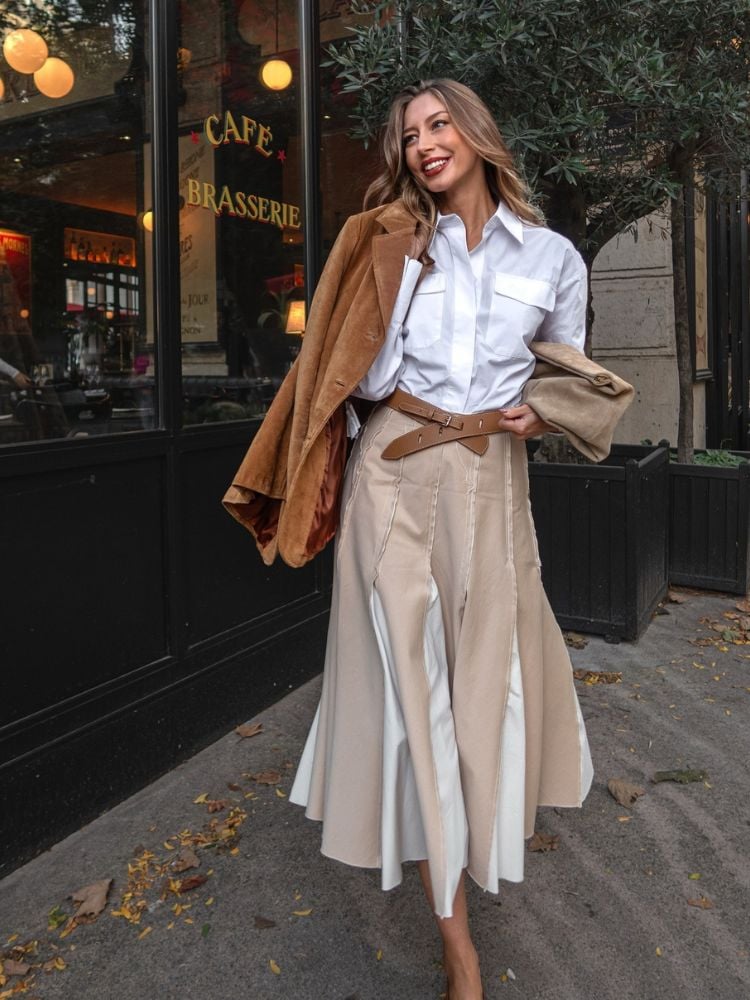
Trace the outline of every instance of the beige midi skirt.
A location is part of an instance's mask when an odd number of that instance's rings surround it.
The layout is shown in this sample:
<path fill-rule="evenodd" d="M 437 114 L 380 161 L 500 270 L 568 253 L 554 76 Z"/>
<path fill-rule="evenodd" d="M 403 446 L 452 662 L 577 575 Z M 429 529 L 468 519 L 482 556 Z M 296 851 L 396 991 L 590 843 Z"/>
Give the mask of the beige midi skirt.
<path fill-rule="evenodd" d="M 524 838 L 532 835 L 537 805 L 580 806 L 594 774 L 566 646 L 544 594 L 529 495 L 525 444 L 506 433 L 489 436 L 489 449 L 480 457 L 455 441 L 391 461 L 380 456 L 389 441 L 418 425 L 413 418 L 382 405 L 374 412 L 355 443 L 345 474 L 322 693 L 289 798 L 322 824 L 322 853 L 351 865 L 381 868 L 384 890 L 400 883 L 402 862 L 428 858 L 437 915 L 449 917 L 462 868 L 484 889 L 497 893 L 500 879 L 519 881 L 523 879 Z"/>

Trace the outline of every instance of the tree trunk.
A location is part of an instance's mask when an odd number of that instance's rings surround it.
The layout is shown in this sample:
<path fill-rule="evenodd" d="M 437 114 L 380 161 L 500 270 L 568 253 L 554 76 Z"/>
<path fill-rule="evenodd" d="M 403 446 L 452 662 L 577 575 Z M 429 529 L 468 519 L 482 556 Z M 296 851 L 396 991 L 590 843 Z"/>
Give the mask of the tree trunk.
<path fill-rule="evenodd" d="M 676 349 L 679 389 L 678 462 L 690 464 L 693 460 L 693 414 L 694 410 L 692 348 L 689 333 L 686 270 L 685 193 L 687 184 L 692 183 L 691 158 L 687 150 L 681 148 L 673 152 L 670 158 L 675 177 L 680 183 L 679 193 L 671 202 L 671 234 L 673 277 L 673 293 Z"/>

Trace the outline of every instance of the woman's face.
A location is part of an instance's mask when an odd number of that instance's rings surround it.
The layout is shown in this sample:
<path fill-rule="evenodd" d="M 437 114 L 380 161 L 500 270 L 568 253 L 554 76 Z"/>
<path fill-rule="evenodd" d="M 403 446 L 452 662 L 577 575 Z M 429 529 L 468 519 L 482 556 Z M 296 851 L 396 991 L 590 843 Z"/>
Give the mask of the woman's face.
<path fill-rule="evenodd" d="M 481 158 L 466 141 L 455 126 L 442 100 L 430 93 L 424 93 L 413 99 L 407 106 L 404 113 L 403 142 L 407 167 L 422 186 L 428 189 L 439 201 L 443 195 L 457 193 L 459 189 L 471 189 L 473 185 L 485 186 L 483 163 Z"/>

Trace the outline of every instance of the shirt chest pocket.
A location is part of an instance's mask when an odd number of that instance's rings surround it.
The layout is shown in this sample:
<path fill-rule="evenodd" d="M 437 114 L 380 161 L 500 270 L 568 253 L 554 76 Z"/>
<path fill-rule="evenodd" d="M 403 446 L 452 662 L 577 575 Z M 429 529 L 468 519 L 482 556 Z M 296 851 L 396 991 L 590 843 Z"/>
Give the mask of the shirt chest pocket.
<path fill-rule="evenodd" d="M 502 272 L 495 272 L 487 334 L 489 342 L 497 353 L 508 355 L 526 355 L 528 346 L 548 313 L 555 308 L 555 289 L 549 282 Z"/>
<path fill-rule="evenodd" d="M 405 348 L 409 353 L 426 349 L 441 338 L 446 296 L 446 276 L 442 272 L 427 273 L 415 290 L 404 324 Z"/>

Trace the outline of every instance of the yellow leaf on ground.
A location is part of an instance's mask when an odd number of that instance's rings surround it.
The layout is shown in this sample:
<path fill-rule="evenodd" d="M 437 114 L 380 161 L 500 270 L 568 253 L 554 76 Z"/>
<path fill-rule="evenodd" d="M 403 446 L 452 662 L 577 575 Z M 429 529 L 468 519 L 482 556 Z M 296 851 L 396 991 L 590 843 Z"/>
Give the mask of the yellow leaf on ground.
<path fill-rule="evenodd" d="M 259 734 L 263 731 L 262 723 L 256 723 L 254 724 L 243 724 L 236 727 L 234 732 L 240 736 L 245 738 L 249 738 Z"/>
<path fill-rule="evenodd" d="M 214 897 L 209 897 L 209 898 L 205 900 L 205 905 L 208 906 L 212 905 L 214 901 Z"/>
<path fill-rule="evenodd" d="M 657 957 L 662 957 L 663 953 L 662 948 L 657 946 L 655 950 Z"/>
<path fill-rule="evenodd" d="M 273 959 L 269 959 L 269 965 L 271 970 L 274 974 L 279 975 L 281 970 L 278 964 Z"/>
<path fill-rule="evenodd" d="M 167 841 L 164 841 L 163 844 L 164 848 L 171 851 L 175 850 L 175 846 Z"/>
<path fill-rule="evenodd" d="M 701 877 L 701 873 L 697 872 L 693 872 L 695 873 L 690 873 L 688 877 L 691 880 L 699 880 Z"/>
<path fill-rule="evenodd" d="M 309 916 L 313 912 L 312 907 L 304 910 L 297 910 L 293 911 L 294 916 L 303 917 Z"/>
<path fill-rule="evenodd" d="M 711 909 L 714 905 L 710 899 L 702 895 L 697 898 L 689 898 L 687 901 L 688 905 L 703 909 Z"/>
<path fill-rule="evenodd" d="M 167 929 L 170 930 L 174 929 L 175 923 L 174 921 L 170 921 L 167 925 Z"/>
<path fill-rule="evenodd" d="M 238 847 L 234 847 L 236 848 L 231 849 L 229 853 L 233 856 L 237 856 L 240 852 Z"/>
<path fill-rule="evenodd" d="M 138 938 L 140 940 L 147 936 L 151 932 L 153 928 L 150 926 L 148 926 L 139 933 Z"/>
<path fill-rule="evenodd" d="M 195 799 L 193 801 L 194 804 L 205 804 L 208 799 L 208 793 L 204 792 Z"/>
<path fill-rule="evenodd" d="M 378 949 L 376 953 L 376 960 L 379 961 L 382 959 L 383 953 L 382 949 Z"/>
<path fill-rule="evenodd" d="M 286 794 L 284 791 L 277 787 L 275 791 L 276 791 L 276 795 L 281 798 L 286 798 Z"/>

